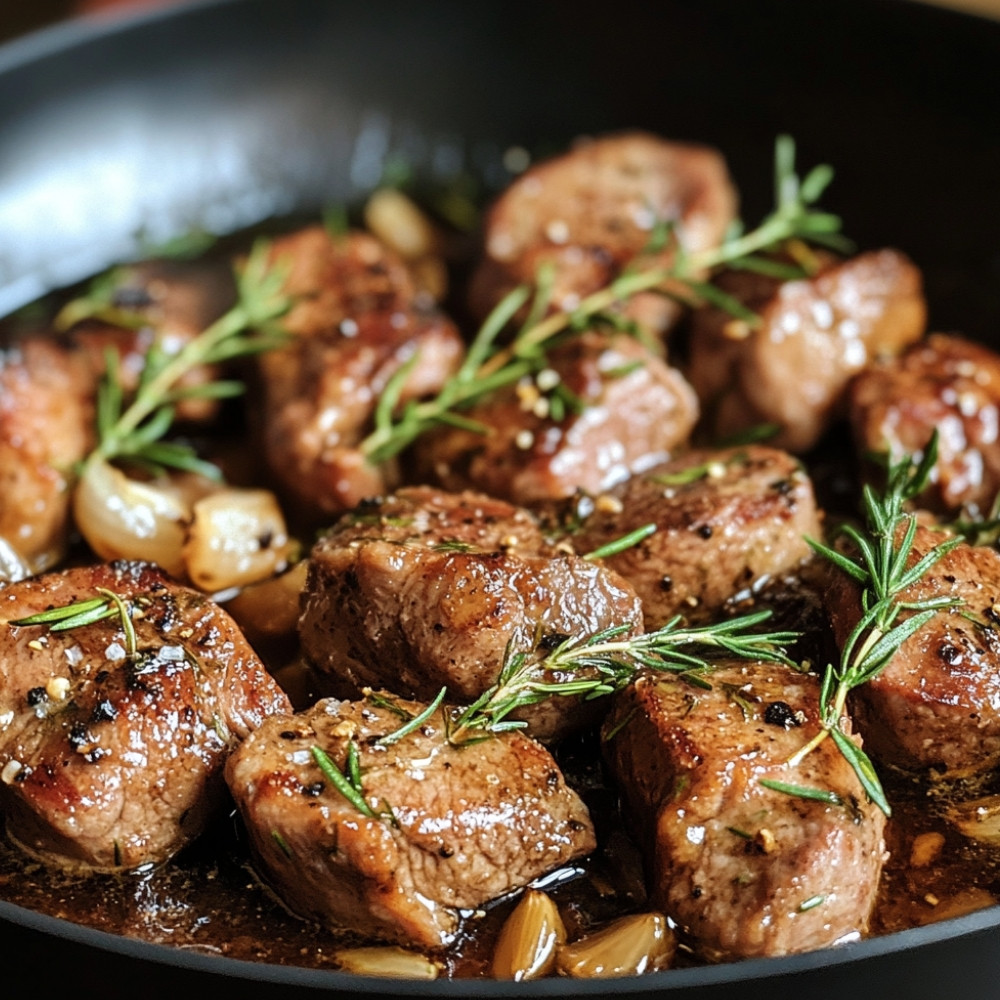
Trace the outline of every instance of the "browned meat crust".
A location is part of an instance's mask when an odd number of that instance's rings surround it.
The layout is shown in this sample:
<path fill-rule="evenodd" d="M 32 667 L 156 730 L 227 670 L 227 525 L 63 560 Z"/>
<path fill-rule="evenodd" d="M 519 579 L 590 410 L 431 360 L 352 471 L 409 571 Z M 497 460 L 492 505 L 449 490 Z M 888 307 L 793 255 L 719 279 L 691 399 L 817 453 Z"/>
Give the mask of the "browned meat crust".
<path fill-rule="evenodd" d="M 901 599 L 910 602 L 941 596 L 958 598 L 961 603 L 953 609 L 940 611 L 914 636 L 906 641 L 880 674 L 853 692 L 852 710 L 869 752 L 878 761 L 906 771 L 926 772 L 931 769 L 948 778 L 984 775 L 1000 765 L 1000 634 L 996 628 L 1000 611 L 1000 554 L 991 548 L 960 545 L 937 562 L 917 583 L 905 591 Z M 828 607 L 837 640 L 843 644 L 861 616 L 858 590 L 842 573 L 828 588 Z M 914 562 L 944 538 L 941 532 L 922 527 L 918 530 L 911 558 Z"/>
<path fill-rule="evenodd" d="M 736 213 L 736 195 L 723 160 L 716 151 L 703 147 L 669 142 L 642 132 L 628 132 L 582 141 L 565 154 L 537 164 L 512 183 L 491 208 L 485 222 L 484 257 L 472 279 L 470 297 L 474 312 L 485 314 L 514 286 L 535 282 L 542 267 L 554 267 L 553 308 L 571 309 L 582 297 L 606 285 L 650 245 L 655 224 L 676 223 L 676 234 L 688 253 L 718 246 Z M 661 295 L 642 293 L 629 302 L 624 313 L 654 331 L 664 331 L 678 316 L 678 306 Z M 673 249 L 645 256 L 651 266 L 666 264 L 673 258 Z"/>
<path fill-rule="evenodd" d="M 31 339 L 0 353 L 0 539 L 5 540 L 33 573 L 48 569 L 64 555 L 68 532 L 70 490 L 75 464 L 81 460 L 93 444 L 91 386 L 67 353 L 45 339 Z"/>
<path fill-rule="evenodd" d="M 939 509 L 955 511 L 965 507 L 971 514 L 988 514 L 1000 487 L 1000 357 L 994 351 L 956 336 L 934 334 L 897 357 L 869 367 L 855 378 L 850 389 L 850 417 L 857 444 L 862 453 L 918 454 L 925 448 L 935 428 L 939 431 L 938 458 L 924 502 Z"/>
<path fill-rule="evenodd" d="M 829 739 L 792 769 L 785 762 L 817 732 L 818 679 L 775 664 L 724 663 L 706 675 L 712 690 L 693 687 L 674 677 L 644 676 L 618 698 L 604 730 L 613 736 L 608 748 L 610 764 L 643 838 L 651 885 L 651 901 L 675 920 L 702 958 L 719 960 L 788 954 L 824 947 L 866 932 L 883 860 L 884 815 L 866 797 L 855 774 Z M 834 792 L 841 800 L 836 805 L 765 788 L 764 779 Z"/>
<path fill-rule="evenodd" d="M 449 745 L 440 709 L 410 735 L 390 744 L 377 743 L 426 706 L 391 698 L 404 717 L 369 699 L 361 704 L 324 700 L 302 715 L 269 719 L 230 757 L 225 774 L 248 829 L 259 869 L 294 912 L 332 926 L 351 928 L 364 935 L 437 949 L 451 942 L 459 929 L 459 909 L 473 909 L 591 851 L 596 844 L 587 808 L 566 784 L 554 760 L 541 745 L 513 731 L 462 748 Z M 349 739 L 358 747 L 363 794 L 377 815 L 368 818 L 329 783 L 311 755 L 316 744 L 344 772 Z"/>
<path fill-rule="evenodd" d="M 448 494 L 428 488 L 409 488 L 347 516 L 313 548 L 299 627 L 304 654 L 318 669 L 355 692 L 367 686 L 388 688 L 401 694 L 430 701 L 446 686 L 451 700 L 469 703 L 497 680 L 507 648 L 531 654 L 546 637 L 594 633 L 613 625 L 627 624 L 641 632 L 641 608 L 633 589 L 613 571 L 544 543 L 536 524 L 525 511 L 477 493 Z M 602 703 L 555 697 L 523 712 L 535 738 L 550 740 L 593 723 Z"/>
<path fill-rule="evenodd" d="M 720 439 L 759 424 L 776 423 L 781 430 L 771 443 L 798 453 L 811 448 L 833 421 L 844 414 L 846 391 L 850 378 L 879 356 L 895 354 L 924 334 L 926 312 L 920 272 L 902 253 L 884 248 L 840 262 L 822 256 L 823 266 L 812 278 L 786 281 L 738 271 L 721 275 L 716 283 L 761 317 L 756 329 L 713 306 L 698 311 L 693 318 L 689 377 L 706 413 L 705 431 Z"/>
<path fill-rule="evenodd" d="M 626 482 L 611 494 L 612 502 L 599 503 L 570 539 L 578 552 L 591 552 L 647 524 L 656 524 L 657 531 L 639 544 L 607 558 L 606 563 L 632 584 L 643 603 L 645 626 L 651 632 L 679 613 L 689 620 L 708 619 L 736 594 L 749 593 L 772 577 L 795 572 L 811 552 L 803 536 L 820 537 L 821 526 L 810 480 L 798 462 L 784 451 L 758 445 L 719 450 L 696 450 Z"/>
<path fill-rule="evenodd" d="M 419 296 L 403 263 L 372 237 L 357 232 L 335 239 L 319 226 L 274 241 L 273 260 L 291 268 L 285 289 L 297 302 L 282 324 L 292 336 L 290 344 L 261 356 L 262 399 L 261 428 L 267 460 L 284 493 L 304 518 L 321 521 L 385 490 L 384 470 L 369 465 L 357 446 L 369 429 L 378 400 L 390 379 L 415 353 L 418 359 L 408 376 L 400 396 L 400 403 L 437 391 L 459 363 L 464 346 L 454 325 Z"/>
<path fill-rule="evenodd" d="M 198 592 L 175 585 L 146 563 L 119 563 L 70 569 L 9 586 L 0 593 L 0 796 L 9 834 L 34 853 L 66 863 L 99 868 L 132 868 L 168 857 L 200 833 L 222 793 L 221 768 L 228 751 L 268 715 L 291 707 L 226 613 Z M 47 609 L 99 596 L 100 587 L 136 604 L 135 627 L 139 655 L 130 658 L 119 616 L 58 633 L 39 626 L 16 626 L 9 623 Z"/>
<path fill-rule="evenodd" d="M 487 433 L 448 427 L 427 436 L 417 447 L 417 476 L 452 490 L 475 489 L 524 505 L 570 496 L 579 488 L 596 494 L 667 458 L 688 439 L 698 417 L 698 400 L 682 375 L 632 337 L 591 331 L 568 340 L 551 351 L 544 372 L 491 396 L 464 414 L 487 429 Z"/>

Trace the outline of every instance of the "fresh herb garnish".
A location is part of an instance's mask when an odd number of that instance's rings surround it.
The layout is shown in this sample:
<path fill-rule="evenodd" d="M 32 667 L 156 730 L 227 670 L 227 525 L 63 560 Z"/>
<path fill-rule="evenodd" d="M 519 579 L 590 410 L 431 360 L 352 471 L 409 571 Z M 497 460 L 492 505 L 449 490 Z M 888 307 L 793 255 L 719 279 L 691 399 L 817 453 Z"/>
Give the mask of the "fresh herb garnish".
<path fill-rule="evenodd" d="M 656 533 L 658 526 L 654 523 L 648 523 L 619 538 L 585 554 L 582 558 L 590 561 L 609 558 L 635 546 L 645 539 Z"/>
<path fill-rule="evenodd" d="M 340 770 L 325 751 L 317 745 L 311 746 L 311 753 L 319 769 L 341 795 L 345 798 L 360 812 L 367 817 L 376 819 L 376 813 L 363 796 L 359 769 L 357 765 L 357 747 L 352 739 L 348 744 L 347 767 L 347 774 Z M 354 766 L 351 761 L 351 750 L 352 746 L 354 750 Z"/>
<path fill-rule="evenodd" d="M 433 399 L 411 401 L 399 411 L 398 405 L 409 370 L 405 364 L 389 381 L 376 410 L 374 430 L 358 446 L 370 463 L 377 464 L 394 457 L 429 430 L 440 425 L 455 425 L 485 433 L 489 429 L 469 422 L 460 412 L 497 390 L 539 370 L 545 363 L 545 349 L 563 332 L 584 329 L 599 318 L 614 319 L 614 308 L 641 292 L 657 291 L 686 299 L 713 296 L 718 303 L 723 293 L 705 283 L 703 275 L 737 260 L 744 267 L 761 253 L 794 239 L 844 247 L 839 218 L 812 207 L 833 177 L 830 167 L 818 166 L 801 181 L 794 169 L 794 142 L 785 135 L 776 142 L 775 161 L 776 208 L 751 232 L 732 231 L 720 246 L 697 253 L 686 253 L 672 228 L 665 232 L 665 239 L 673 242 L 676 253 L 671 264 L 627 269 L 607 286 L 585 297 L 573 310 L 548 313 L 552 282 L 550 273 L 541 273 L 534 289 L 520 285 L 503 298 L 488 317 L 470 345 L 462 365 Z M 498 339 L 525 306 L 529 313 L 505 348 L 495 346 Z M 740 304 L 731 301 L 728 305 L 742 317 L 747 311 Z"/>
<path fill-rule="evenodd" d="M 863 490 L 864 531 L 848 524 L 840 529 L 857 550 L 853 557 L 808 538 L 813 549 L 860 584 L 861 617 L 845 642 L 838 662 L 827 666 L 822 679 L 820 698 L 821 731 L 791 757 L 788 763 L 794 767 L 828 737 L 832 738 L 871 798 L 888 817 L 891 811 L 874 767 L 865 753 L 839 729 L 849 692 L 878 676 L 907 639 L 920 630 L 940 609 L 956 606 L 958 599 L 946 596 L 917 601 L 903 601 L 902 594 L 921 579 L 935 563 L 963 540 L 957 537 L 944 540 L 910 565 L 918 519 L 903 508 L 925 488 L 937 458 L 937 435 L 935 431 L 919 463 L 909 456 L 888 465 L 885 489 L 880 495 L 868 485 Z"/>
<path fill-rule="evenodd" d="M 126 651 L 129 658 L 137 654 L 137 643 L 132 616 L 132 602 L 108 589 L 99 587 L 95 590 L 102 596 L 73 603 L 34 614 L 9 622 L 15 626 L 32 626 L 47 625 L 51 631 L 64 631 L 93 624 L 117 615 L 126 639 Z"/>
<path fill-rule="evenodd" d="M 181 380 L 194 368 L 219 363 L 269 350 L 285 340 L 277 321 L 291 305 L 283 291 L 284 269 L 271 263 L 269 244 L 261 239 L 254 246 L 237 279 L 238 301 L 230 310 L 172 355 L 155 342 L 145 357 L 134 399 L 126 406 L 116 353 L 108 350 L 106 370 L 98 388 L 96 411 L 98 444 L 84 464 L 127 460 L 157 472 L 169 467 L 218 477 L 217 467 L 198 458 L 190 446 L 162 440 L 173 423 L 176 404 L 186 399 L 223 399 L 243 393 L 241 382 L 220 379 L 186 387 Z"/>
<path fill-rule="evenodd" d="M 790 631 L 756 632 L 752 630 L 771 616 L 767 610 L 698 627 L 684 627 L 679 615 L 654 632 L 626 637 L 630 625 L 613 626 L 586 637 L 563 637 L 540 658 L 508 646 L 498 680 L 474 702 L 452 718 L 448 740 L 457 744 L 472 742 L 502 731 L 524 727 L 527 723 L 507 718 L 514 711 L 553 697 L 580 696 L 588 700 L 609 695 L 625 687 L 641 668 L 675 673 L 705 685 L 697 672 L 709 670 L 711 663 L 702 653 L 719 650 L 741 658 L 789 663 L 782 647 L 796 640 L 799 634 Z"/>

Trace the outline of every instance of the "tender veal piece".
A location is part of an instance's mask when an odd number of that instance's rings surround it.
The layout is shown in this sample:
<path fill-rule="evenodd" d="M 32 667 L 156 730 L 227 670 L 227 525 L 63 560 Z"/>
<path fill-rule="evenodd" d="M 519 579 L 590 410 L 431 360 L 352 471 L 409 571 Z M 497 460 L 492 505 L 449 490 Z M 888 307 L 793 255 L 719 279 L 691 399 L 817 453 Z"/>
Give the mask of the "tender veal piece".
<path fill-rule="evenodd" d="M 268 352 L 260 358 L 263 399 L 260 430 L 268 463 L 287 496 L 304 518 L 322 521 L 385 489 L 384 470 L 368 464 L 357 446 L 368 430 L 377 403 L 390 378 L 416 353 L 417 359 L 402 387 L 400 402 L 436 392 L 457 366 L 464 348 L 458 330 L 417 290 L 406 267 L 398 257 L 369 235 L 357 232 L 335 237 L 318 225 L 274 241 L 272 255 L 276 266 L 289 267 L 285 290 L 295 303 L 282 324 L 291 336 L 289 345 Z"/>
<path fill-rule="evenodd" d="M 709 306 L 696 312 L 692 323 L 689 377 L 701 401 L 708 435 L 724 437 L 758 424 L 775 423 L 780 431 L 771 443 L 797 453 L 811 449 L 834 419 L 844 414 L 846 391 L 850 378 L 880 356 L 896 354 L 925 333 L 926 311 L 920 272 L 905 256 L 896 251 L 883 248 L 841 262 L 826 254 L 819 255 L 820 268 L 810 277 L 786 281 L 739 270 L 721 275 L 716 284 L 760 316 L 755 327 L 719 308 Z"/>
<path fill-rule="evenodd" d="M 578 489 L 600 493 L 635 473 L 664 461 L 688 439 L 698 417 L 698 400 L 683 376 L 635 339 L 626 335 L 590 331 L 563 342 L 548 353 L 546 370 L 488 397 L 464 413 L 486 429 L 486 433 L 451 427 L 434 432 L 418 444 L 418 473 L 452 491 L 470 487 L 526 506 L 571 495 Z"/>
<path fill-rule="evenodd" d="M 436 948 L 451 943 L 459 929 L 461 910 L 474 909 L 595 848 L 593 829 L 585 805 L 566 784 L 554 760 L 540 744 L 515 731 L 456 748 L 447 742 L 445 720 L 440 709 L 410 734 L 394 742 L 379 742 L 427 706 L 389 697 L 392 709 L 381 698 L 352 703 L 328 699 L 299 715 L 271 718 L 245 741 L 227 763 L 226 776 L 247 827 L 259 870 L 294 912 L 332 926 L 350 928 L 366 936 Z M 366 815 L 334 787 L 315 761 L 311 747 L 318 746 L 342 772 L 347 772 L 348 743 L 353 741 L 359 752 L 362 796 L 372 815 Z"/>
<path fill-rule="evenodd" d="M 605 726 L 608 760 L 642 839 L 650 883 L 650 901 L 674 919 L 699 956 L 711 961 L 781 955 L 824 947 L 865 933 L 875 898 L 884 852 L 884 814 L 868 800 L 854 772 L 829 739 L 792 769 L 785 762 L 818 731 L 819 678 L 779 665 L 736 661 L 721 664 L 706 675 L 710 691 L 675 677 L 644 675 L 618 697 Z M 839 798 L 836 803 L 808 799 L 766 788 L 763 779 L 830 791 Z"/>
<path fill-rule="evenodd" d="M 408 488 L 345 516 L 312 550 L 300 621 L 301 644 L 307 658 L 346 692 L 380 686 L 428 702 L 445 686 L 451 700 L 469 703 L 497 680 L 507 647 L 529 654 L 557 637 L 591 634 L 613 625 L 631 625 L 633 633 L 641 632 L 642 609 L 633 589 L 613 571 L 546 542 L 530 514 L 505 502 L 470 492 L 451 494 L 422 487 Z M 523 711 L 533 736 L 548 741 L 593 723 L 602 703 L 555 697 Z"/>
<path fill-rule="evenodd" d="M 795 572 L 812 553 L 803 536 L 821 537 L 821 524 L 809 476 L 793 457 L 778 449 L 757 445 L 717 450 L 695 450 L 642 475 L 633 477 L 611 493 L 612 503 L 573 502 L 576 511 L 587 514 L 578 529 L 568 537 L 578 552 L 592 551 L 647 524 L 655 524 L 657 531 L 638 544 L 606 559 L 606 564 L 631 583 L 642 600 L 646 630 L 654 631 L 677 613 L 692 621 L 710 618 L 730 597 L 750 591 L 775 576 Z"/>
<path fill-rule="evenodd" d="M 92 417 L 91 386 L 68 354 L 45 339 L 27 339 L 0 352 L 0 580 L 18 579 L 30 573 L 46 570 L 64 557 L 69 528 L 70 478 L 74 465 L 82 459 L 92 444 L 92 433 L 88 432 Z"/>
<path fill-rule="evenodd" d="M 232 747 L 268 715 L 291 707 L 227 614 L 200 593 L 175 585 L 147 563 L 119 563 L 77 568 L 13 584 L 0 592 L 0 805 L 10 834 L 31 852 L 68 864 L 102 868 L 131 868 L 168 857 L 199 834 L 224 790 L 221 767 Z M 102 596 L 109 590 L 133 606 L 137 651 L 131 656 L 120 615 L 64 631 L 10 624 L 29 615 Z"/>
<path fill-rule="evenodd" d="M 995 549 L 962 544 L 941 558 L 919 581 L 901 594 L 901 601 L 912 602 L 941 596 L 956 598 L 960 603 L 952 609 L 941 610 L 914 636 L 906 641 L 879 675 L 853 692 L 852 712 L 874 760 L 907 771 L 925 772 L 930 769 L 947 778 L 987 774 L 1000 764 L 1000 555 Z M 827 591 L 828 607 L 837 640 L 843 644 L 861 615 L 858 590 L 846 576 L 839 573 Z M 911 559 L 915 561 L 948 536 L 923 526 L 917 532 Z"/>
<path fill-rule="evenodd" d="M 737 199 L 722 156 L 709 148 L 670 142 L 642 132 L 627 132 L 578 142 L 569 152 L 533 166 L 512 183 L 493 205 L 485 218 L 484 256 L 471 280 L 470 295 L 474 311 L 484 315 L 515 285 L 535 283 L 543 266 L 554 268 L 552 307 L 571 310 L 580 298 L 608 284 L 640 254 L 650 267 L 671 263 L 676 249 L 668 240 L 666 249 L 654 250 L 656 228 L 668 223 L 685 252 L 695 253 L 719 246 L 735 215 Z M 643 292 L 630 300 L 624 313 L 657 333 L 666 329 L 680 313 L 676 303 L 661 295 Z"/>
<path fill-rule="evenodd" d="M 863 453 L 916 454 L 925 448 L 935 428 L 938 432 L 938 461 L 932 473 L 932 484 L 923 498 L 928 505 L 947 510 L 968 509 L 970 513 L 988 516 L 1000 486 L 1000 356 L 988 348 L 956 336 L 933 334 L 898 356 L 869 367 L 855 378 L 850 388 L 850 418 L 859 450 Z"/>

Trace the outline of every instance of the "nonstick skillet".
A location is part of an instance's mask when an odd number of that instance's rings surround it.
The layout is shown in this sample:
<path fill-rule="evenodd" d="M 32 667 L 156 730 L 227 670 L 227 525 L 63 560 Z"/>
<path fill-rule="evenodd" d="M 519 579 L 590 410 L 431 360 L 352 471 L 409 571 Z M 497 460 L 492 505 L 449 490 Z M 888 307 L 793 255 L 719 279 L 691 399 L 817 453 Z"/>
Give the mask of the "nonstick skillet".
<path fill-rule="evenodd" d="M 613 5 L 576 2 L 384 3 L 324 0 L 210 0 L 138 17 L 58 26 L 0 48 L 0 315 L 194 227 L 222 233 L 359 199 L 392 159 L 403 160 L 430 183 L 472 174 L 485 193 L 503 183 L 502 152 L 514 143 L 544 153 L 583 133 L 635 126 L 720 147 L 741 189 L 745 217 L 755 221 L 770 205 L 770 155 L 778 132 L 794 135 L 804 165 L 826 160 L 837 170 L 826 205 L 846 218 L 846 229 L 861 247 L 896 245 L 924 269 L 933 329 L 955 331 L 997 344 L 1000 315 L 1000 24 L 913 4 L 886 0 L 814 0 L 806 5 L 770 0 L 667 0 L 656 5 L 626 0 Z M 818 998 L 988 996 L 1000 980 L 1000 907 L 826 952 L 607 982 L 397 982 L 236 961 L 108 935 L 0 902 L 8 991 L 17 997 L 52 983 L 79 996 L 176 996 L 185 988 L 217 996 L 275 997 L 292 989 L 322 990 L 332 996 L 581 996 L 774 997 L 778 992 Z"/>

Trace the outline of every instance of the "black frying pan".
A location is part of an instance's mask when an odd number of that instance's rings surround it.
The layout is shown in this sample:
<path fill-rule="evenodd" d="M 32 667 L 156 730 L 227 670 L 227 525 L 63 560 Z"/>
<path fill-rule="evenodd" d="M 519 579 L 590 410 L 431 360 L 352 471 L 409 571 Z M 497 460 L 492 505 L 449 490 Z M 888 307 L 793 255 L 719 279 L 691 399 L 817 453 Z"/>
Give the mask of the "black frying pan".
<path fill-rule="evenodd" d="M 488 188 L 503 183 L 498 154 L 514 142 L 536 150 L 557 149 L 579 133 L 634 126 L 719 146 L 727 157 L 752 223 L 771 205 L 770 160 L 775 134 L 786 130 L 797 137 L 802 164 L 831 161 L 838 173 L 826 205 L 842 214 L 859 246 L 895 245 L 924 267 L 933 327 L 1000 342 L 1000 25 L 907 3 L 872 0 L 659 0 L 445 3 L 312 0 L 209 0 L 154 15 L 112 22 L 62 25 L 0 49 L 0 315 L 195 226 L 226 233 L 264 220 L 354 200 L 376 180 L 386 159 L 401 154 L 429 181 L 468 169 Z M 659 974 L 614 982 L 404 983 L 237 962 L 117 938 L 0 903 L 0 937 L 5 995 L 18 996 L 54 985 L 79 997 L 174 997 L 189 988 L 217 997 L 276 997 L 294 989 L 323 989 L 331 996 L 507 997 L 632 995 L 709 998 L 927 998 L 995 995 L 1000 981 L 1000 906 L 932 926 L 821 953 Z"/>

